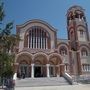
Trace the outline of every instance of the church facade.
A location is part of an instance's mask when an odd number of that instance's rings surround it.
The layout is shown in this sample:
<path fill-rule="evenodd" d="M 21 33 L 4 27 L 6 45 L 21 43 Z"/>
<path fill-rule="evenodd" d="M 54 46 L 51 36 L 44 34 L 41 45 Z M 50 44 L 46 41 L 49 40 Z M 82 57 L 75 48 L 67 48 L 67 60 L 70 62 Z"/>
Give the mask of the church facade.
<path fill-rule="evenodd" d="M 16 28 L 17 33 L 20 37 L 21 39 L 18 44 L 17 47 L 17 52 L 14 65 L 15 73 L 20 74 L 20 76 L 23 72 L 25 75 L 25 77 L 32 77 L 30 78 L 39 77 L 59 77 L 63 75 L 65 73 L 67 73 L 71 75 L 81 75 L 90 74 L 90 40 L 87 23 L 85 15 L 84 10 L 82 7 L 78 6 L 73 6 L 69 8 L 66 15 L 67 17 L 67 29 L 68 39 L 58 39 L 57 36 L 57 30 L 50 25 L 46 22 L 41 20 L 36 19 L 28 21 L 21 25 L 17 25 Z"/>

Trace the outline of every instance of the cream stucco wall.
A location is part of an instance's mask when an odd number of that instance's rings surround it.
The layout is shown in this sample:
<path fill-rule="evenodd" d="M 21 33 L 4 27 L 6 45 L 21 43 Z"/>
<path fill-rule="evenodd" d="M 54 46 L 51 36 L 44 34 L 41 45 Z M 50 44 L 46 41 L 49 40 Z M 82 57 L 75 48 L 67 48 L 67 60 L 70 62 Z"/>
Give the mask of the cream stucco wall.
<path fill-rule="evenodd" d="M 20 39 L 21 39 L 19 43 L 19 52 L 23 50 L 24 44 L 24 37 L 25 31 L 24 33 L 22 29 L 20 32 Z"/>

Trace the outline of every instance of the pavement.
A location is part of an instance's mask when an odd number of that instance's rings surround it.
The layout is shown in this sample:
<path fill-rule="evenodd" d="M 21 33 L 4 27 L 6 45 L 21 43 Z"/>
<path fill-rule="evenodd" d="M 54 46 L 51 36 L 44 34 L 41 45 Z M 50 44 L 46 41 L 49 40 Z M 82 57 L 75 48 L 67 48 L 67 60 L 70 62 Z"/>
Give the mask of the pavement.
<path fill-rule="evenodd" d="M 78 84 L 76 85 L 69 85 L 55 86 L 39 86 L 37 87 L 38 86 L 34 87 L 15 87 L 15 90 L 90 90 L 90 84 Z M 1 89 L 0 87 L 0 90 L 4 90 L 5 89 Z"/>
<path fill-rule="evenodd" d="M 55 86 L 46 86 L 32 87 L 16 87 L 15 90 L 90 90 L 90 84 L 79 84 L 77 85 L 69 85 Z"/>

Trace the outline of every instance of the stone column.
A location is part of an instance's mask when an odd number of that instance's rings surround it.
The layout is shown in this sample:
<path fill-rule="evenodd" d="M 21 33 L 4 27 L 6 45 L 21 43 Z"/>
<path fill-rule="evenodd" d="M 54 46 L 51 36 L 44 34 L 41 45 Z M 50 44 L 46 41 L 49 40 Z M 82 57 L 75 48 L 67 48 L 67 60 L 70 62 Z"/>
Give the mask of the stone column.
<path fill-rule="evenodd" d="M 14 71 L 13 80 L 16 80 L 17 78 L 17 71 L 19 63 L 14 63 Z"/>
<path fill-rule="evenodd" d="M 60 65 L 60 71 L 61 69 L 60 74 L 61 77 L 65 72 L 65 67 L 64 69 L 65 65 L 63 64 Z"/>
<path fill-rule="evenodd" d="M 70 49 L 69 54 L 69 64 L 70 62 L 69 70 L 71 75 L 72 75 L 74 71 L 73 70 L 73 62 L 72 57 L 73 59 L 72 55 L 72 51 Z"/>
<path fill-rule="evenodd" d="M 49 68 L 50 64 L 46 64 L 47 68 L 47 77 L 50 77 L 49 70 Z"/>
<path fill-rule="evenodd" d="M 34 78 L 34 64 L 31 64 L 31 78 Z"/>
<path fill-rule="evenodd" d="M 80 52 L 78 51 L 76 52 L 77 58 L 77 62 L 76 63 L 77 67 L 77 71 L 78 75 L 81 75 L 82 73 L 81 63 L 80 56 Z"/>
<path fill-rule="evenodd" d="M 61 66 L 57 65 L 57 77 L 61 76 L 60 75 L 60 67 Z"/>

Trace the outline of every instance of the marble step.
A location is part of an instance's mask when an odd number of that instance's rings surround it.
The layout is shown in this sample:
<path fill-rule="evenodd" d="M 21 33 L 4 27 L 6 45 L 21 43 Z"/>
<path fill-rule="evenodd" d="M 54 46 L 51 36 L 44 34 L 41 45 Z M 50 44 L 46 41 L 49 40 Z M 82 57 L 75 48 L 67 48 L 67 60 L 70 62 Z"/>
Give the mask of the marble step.
<path fill-rule="evenodd" d="M 27 87 L 40 86 L 54 86 L 65 85 L 69 85 L 69 83 L 62 77 L 52 77 L 50 78 L 28 78 L 16 80 L 16 87 Z"/>

